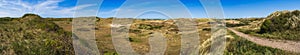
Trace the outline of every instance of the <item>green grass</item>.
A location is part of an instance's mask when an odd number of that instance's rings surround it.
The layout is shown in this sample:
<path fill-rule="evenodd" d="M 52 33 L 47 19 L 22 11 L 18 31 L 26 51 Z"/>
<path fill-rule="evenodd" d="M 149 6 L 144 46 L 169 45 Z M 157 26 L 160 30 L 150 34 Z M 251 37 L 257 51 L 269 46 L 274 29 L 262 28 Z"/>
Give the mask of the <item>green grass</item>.
<path fill-rule="evenodd" d="M 131 42 L 142 42 L 142 40 L 141 39 L 129 37 L 128 41 L 129 40 Z"/>
<path fill-rule="evenodd" d="M 275 32 L 262 33 L 261 34 L 259 30 L 253 30 L 241 29 L 237 29 L 237 30 L 246 34 L 252 35 L 258 37 L 265 38 L 276 39 L 287 40 L 300 41 L 300 35 L 298 31 L 289 31 Z"/>
<path fill-rule="evenodd" d="M 0 18 L 1 23 L 3 21 L 11 21 L 15 19 L 12 18 Z"/>
<path fill-rule="evenodd" d="M 115 52 L 105 52 L 104 55 L 119 55 Z"/>
<path fill-rule="evenodd" d="M 226 23 L 226 27 L 236 27 L 248 25 L 250 24 L 246 24 L 242 23 L 236 24 Z"/>
<path fill-rule="evenodd" d="M 269 18 L 271 19 L 266 19 L 262 24 L 260 32 L 261 31 L 263 33 L 279 32 L 290 31 L 300 31 L 300 27 L 299 23 L 300 21 L 298 17 L 299 17 L 300 12 L 299 10 L 294 10 L 296 11 L 284 12 L 280 12 L 279 11 L 280 15 L 275 15 L 277 16 L 272 15 L 271 14 Z"/>
<path fill-rule="evenodd" d="M 226 49 L 224 54 L 227 55 L 296 55 L 300 53 L 295 53 L 284 51 L 282 50 L 269 47 L 258 45 L 254 43 L 240 37 L 236 35 L 232 32 L 229 32 L 229 34 L 231 34 L 234 38 L 234 40 L 230 41 L 229 46 L 227 46 L 227 49 Z"/>
<path fill-rule="evenodd" d="M 141 29 L 152 30 L 156 29 L 160 29 L 164 26 L 156 25 L 144 24 L 140 24 L 138 28 Z"/>
<path fill-rule="evenodd" d="M 1 43 L 0 48 L 0 55 L 6 55 L 6 53 L 11 53 L 19 55 L 58 55 L 62 54 L 66 55 L 70 55 L 74 54 L 73 48 L 71 40 L 71 33 L 65 31 L 52 22 L 48 21 L 40 20 L 31 20 L 33 21 L 23 22 L 18 22 L 8 21 L 5 23 L 0 23 L 0 31 L 1 35 L 0 39 Z"/>
<path fill-rule="evenodd" d="M 265 38 L 279 39 L 285 40 L 289 40 L 300 41 L 300 36 L 299 32 L 291 31 L 286 31 L 282 32 L 274 32 L 270 33 L 256 34 L 251 34 L 253 35 Z"/>

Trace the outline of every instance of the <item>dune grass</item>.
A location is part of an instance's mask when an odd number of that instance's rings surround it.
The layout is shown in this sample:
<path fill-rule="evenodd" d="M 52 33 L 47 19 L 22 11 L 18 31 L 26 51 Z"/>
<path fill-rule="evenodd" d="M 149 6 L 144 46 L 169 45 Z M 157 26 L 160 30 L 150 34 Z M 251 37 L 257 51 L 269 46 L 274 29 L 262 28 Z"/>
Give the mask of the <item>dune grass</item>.
<path fill-rule="evenodd" d="M 0 23 L 0 42 L 1 40 L 0 47 L 0 54 L 7 55 L 58 55 L 62 54 L 66 55 L 70 55 L 74 54 L 73 48 L 71 40 L 71 32 L 67 32 L 62 30 L 63 29 L 57 26 L 57 25 L 50 21 L 37 20 L 33 21 L 23 22 L 17 22 L 6 20 L 2 20 L 1 22 L 6 22 L 4 23 Z"/>
<path fill-rule="evenodd" d="M 234 38 L 235 39 L 229 42 L 229 46 L 227 46 L 227 47 L 224 54 L 227 55 L 297 55 L 297 54 L 299 55 L 299 53 L 295 53 L 282 50 L 274 48 L 263 46 L 259 45 L 247 40 L 236 35 L 232 32 L 229 32 L 229 34 L 231 34 Z"/>

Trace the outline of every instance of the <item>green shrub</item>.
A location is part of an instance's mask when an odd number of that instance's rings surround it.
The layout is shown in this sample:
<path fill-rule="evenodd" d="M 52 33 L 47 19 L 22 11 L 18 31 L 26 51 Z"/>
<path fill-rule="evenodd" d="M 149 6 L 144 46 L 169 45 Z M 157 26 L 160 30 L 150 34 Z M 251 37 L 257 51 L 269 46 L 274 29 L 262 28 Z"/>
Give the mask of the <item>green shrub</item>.
<path fill-rule="evenodd" d="M 115 52 L 105 52 L 104 55 L 119 55 Z"/>
<path fill-rule="evenodd" d="M 236 24 L 226 23 L 226 27 L 236 27 L 248 25 L 250 24 L 246 24 L 242 23 Z"/>
<path fill-rule="evenodd" d="M 211 31 L 211 28 L 204 28 L 201 30 L 206 31 Z"/>
<path fill-rule="evenodd" d="M 156 29 L 160 29 L 164 26 L 159 25 L 155 25 L 145 24 L 140 24 L 138 28 L 141 29 L 152 30 Z"/>
<path fill-rule="evenodd" d="M 3 21 L 12 21 L 14 19 L 7 17 L 9 18 L 0 18 L 1 23 Z"/>
<path fill-rule="evenodd" d="M 299 25 L 300 23 L 299 16 L 300 18 L 299 14 L 300 16 L 300 11 L 296 10 L 297 11 L 287 12 L 276 12 L 280 14 L 281 15 L 271 16 L 273 15 L 268 16 L 268 19 L 267 19 L 262 23 L 261 30 L 260 32 L 263 33 L 280 32 L 287 31 L 300 31 L 300 25 Z"/>
<path fill-rule="evenodd" d="M 141 30 L 134 29 L 130 29 L 129 32 L 132 33 L 141 33 Z"/>
<path fill-rule="evenodd" d="M 136 38 L 129 37 L 128 41 L 129 40 L 131 42 L 141 42 L 141 40 Z"/>

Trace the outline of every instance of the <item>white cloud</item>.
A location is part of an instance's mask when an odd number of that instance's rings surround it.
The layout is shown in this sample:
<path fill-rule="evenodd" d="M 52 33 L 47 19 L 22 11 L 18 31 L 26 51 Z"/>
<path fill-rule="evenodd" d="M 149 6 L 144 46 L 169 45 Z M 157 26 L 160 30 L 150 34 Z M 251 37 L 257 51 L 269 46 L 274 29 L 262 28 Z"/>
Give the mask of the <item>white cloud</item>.
<path fill-rule="evenodd" d="M 19 17 L 26 13 L 33 13 L 38 14 L 45 17 L 73 17 L 74 11 L 76 11 L 76 9 L 82 9 L 88 7 L 93 6 L 93 4 L 86 4 L 77 6 L 69 7 L 65 7 L 59 6 L 59 3 L 64 1 L 62 0 L 46 0 L 44 1 L 40 0 L 36 0 L 39 1 L 35 4 L 32 3 L 19 0 L 0 0 L 0 17 Z"/>

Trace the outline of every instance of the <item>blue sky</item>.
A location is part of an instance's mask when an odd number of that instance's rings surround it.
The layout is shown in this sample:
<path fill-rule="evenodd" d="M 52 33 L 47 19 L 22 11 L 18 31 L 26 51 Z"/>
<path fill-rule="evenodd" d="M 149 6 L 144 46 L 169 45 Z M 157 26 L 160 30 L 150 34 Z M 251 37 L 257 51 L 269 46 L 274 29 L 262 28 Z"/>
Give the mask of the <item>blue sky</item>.
<path fill-rule="evenodd" d="M 182 14 L 188 14 L 181 11 L 185 9 L 177 8 L 175 8 L 170 7 L 174 4 L 179 4 L 180 6 L 180 3 L 174 2 L 177 0 L 163 0 L 165 1 L 159 0 L 103 0 L 102 3 L 96 3 L 98 2 L 89 1 L 92 3 L 80 4 L 76 6 L 77 0 L 0 0 L 0 17 L 19 17 L 26 13 L 33 13 L 41 15 L 43 17 L 73 17 L 73 15 L 76 11 L 81 10 L 83 15 L 84 14 L 88 14 L 87 16 L 93 16 L 97 15 L 97 16 L 106 18 L 107 17 L 114 17 L 117 12 L 118 11 L 122 10 L 124 11 L 126 9 L 120 9 L 121 6 L 126 7 L 130 5 L 135 5 L 144 4 L 141 6 L 133 6 L 138 8 L 130 8 L 130 10 L 132 10 L 136 12 L 140 11 L 143 9 L 153 9 L 158 8 L 158 9 L 162 8 L 162 9 L 166 8 L 167 11 L 170 11 L 170 13 L 174 13 L 176 14 L 172 16 L 182 16 Z M 226 18 L 235 18 L 256 17 L 265 17 L 271 13 L 276 11 L 283 10 L 300 10 L 300 0 L 221 0 L 221 2 L 224 12 Z M 180 0 L 180 1 L 187 9 L 193 18 L 206 18 L 207 16 L 204 9 L 199 0 Z M 165 17 L 165 16 L 155 13 L 149 13 L 138 17 L 154 18 L 158 18 Z M 126 2 L 131 3 L 123 6 Z M 98 14 L 89 14 L 90 13 L 94 13 L 96 12 Z M 102 5 L 100 6 L 96 5 L 94 4 L 100 4 Z M 101 7 L 98 10 L 97 7 Z M 84 0 L 82 1 L 86 1 L 88 0 Z M 153 3 L 148 3 L 151 2 Z"/>

